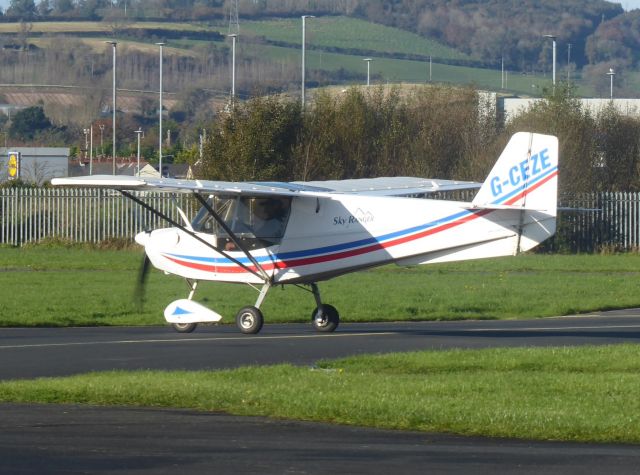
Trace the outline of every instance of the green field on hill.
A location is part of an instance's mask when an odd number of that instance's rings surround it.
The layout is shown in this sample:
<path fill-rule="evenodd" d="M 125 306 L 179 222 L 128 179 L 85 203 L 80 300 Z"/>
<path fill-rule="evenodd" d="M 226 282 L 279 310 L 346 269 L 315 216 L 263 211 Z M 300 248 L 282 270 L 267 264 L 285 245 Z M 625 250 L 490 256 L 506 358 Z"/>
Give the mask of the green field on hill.
<path fill-rule="evenodd" d="M 313 80 L 312 70 L 334 73 L 341 70 L 364 79 L 347 81 L 352 84 L 363 81 L 366 76 L 364 57 L 372 56 L 371 71 L 373 83 L 423 83 L 427 82 L 469 85 L 483 89 L 500 91 L 502 84 L 499 58 L 492 69 L 445 63 L 449 61 L 473 61 L 472 57 L 437 42 L 404 30 L 346 17 L 319 17 L 309 20 L 307 27 L 307 65 L 309 69 L 309 79 Z M 149 38 L 124 37 L 120 40 L 127 48 L 148 53 L 155 53 L 158 30 L 184 31 L 184 38 L 169 40 L 164 52 L 168 56 L 195 56 L 195 47 L 201 47 L 199 51 L 205 51 L 211 41 L 188 35 L 210 31 L 226 35 L 229 26 L 221 24 L 139 22 L 114 26 L 108 22 L 42 22 L 34 23 L 31 32 L 39 34 L 65 34 L 81 39 L 95 50 L 104 49 L 104 40 L 110 37 L 115 28 L 147 30 Z M 298 66 L 300 61 L 301 27 L 300 18 L 242 22 L 237 52 L 238 58 L 268 60 Z M 536 96 L 541 95 L 543 88 L 550 86 L 550 77 L 529 74 L 525 75 L 508 71 L 504 92 Z M 18 33 L 19 25 L 14 23 L 0 24 L 0 33 Z M 47 47 L 47 39 L 35 35 L 30 41 L 40 47 Z M 422 56 L 422 59 L 390 59 L 389 54 Z M 579 88 L 578 93 L 583 95 L 593 93 L 590 89 Z M 430 75 L 428 56 L 433 57 Z M 103 32 L 105 37 L 97 38 L 95 34 Z M 573 81 L 580 81 L 577 75 Z"/>
<path fill-rule="evenodd" d="M 469 60 L 474 59 L 469 56 L 445 45 L 410 32 L 353 18 L 341 17 L 320 17 L 307 20 L 306 27 L 307 46 L 310 48 L 373 51 L 379 53 L 417 55 L 426 57 L 430 55 L 436 58 L 460 60 Z M 269 40 L 288 43 L 298 49 L 301 45 L 301 19 L 276 19 L 270 20 L 243 22 L 241 26 L 241 35 L 262 36 Z"/>

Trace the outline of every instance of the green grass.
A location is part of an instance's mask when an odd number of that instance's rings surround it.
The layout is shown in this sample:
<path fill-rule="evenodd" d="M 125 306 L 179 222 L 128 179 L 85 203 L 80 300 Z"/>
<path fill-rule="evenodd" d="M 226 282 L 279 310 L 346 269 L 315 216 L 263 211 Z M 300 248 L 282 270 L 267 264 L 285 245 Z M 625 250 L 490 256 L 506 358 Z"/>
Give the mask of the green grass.
<path fill-rule="evenodd" d="M 370 68 L 374 83 L 402 82 L 407 83 L 426 83 L 429 79 L 429 66 L 427 61 L 416 61 L 385 58 L 381 56 L 391 53 L 428 56 L 450 60 L 472 60 L 469 56 L 445 45 L 404 30 L 389 27 L 353 18 L 329 16 L 310 19 L 307 26 L 307 62 L 310 80 L 313 76 L 311 70 L 334 71 L 341 69 L 366 77 L 366 66 L 362 60 L 365 54 L 374 58 Z M 242 22 L 237 54 L 240 59 L 250 57 L 283 62 L 298 67 L 300 59 L 301 23 L 299 18 Z M 496 57 L 496 67 L 492 69 L 450 65 L 433 62 L 431 82 L 467 85 L 498 91 L 501 87 L 501 74 Z M 40 22 L 34 24 L 33 31 L 40 33 L 58 33 L 65 32 L 80 36 L 85 32 L 93 35 L 97 32 L 110 33 L 113 26 L 110 22 Z M 537 96 L 541 94 L 543 87 L 550 87 L 551 77 L 511 73 L 508 77 L 506 92 Z M 169 23 L 139 22 L 126 25 L 127 28 L 153 29 L 157 28 L 201 32 L 205 30 L 227 34 L 227 25 L 208 25 L 189 23 Z M 172 41 L 165 49 L 165 54 L 179 56 L 195 56 L 192 48 L 198 45 L 208 48 L 210 41 L 184 39 Z M 133 50 L 151 52 L 156 47 L 148 41 L 136 41 L 129 39 L 121 42 Z M 104 49 L 104 40 L 92 36 L 83 40 L 96 51 Z M 20 30 L 17 23 L 0 24 L 0 32 L 15 33 Z M 256 43 L 256 37 L 263 37 L 270 41 L 281 42 L 290 46 L 278 46 Z M 582 95 L 593 95 L 593 89 L 582 85 L 577 92 Z M 350 50 L 361 50 L 363 54 L 344 54 L 331 51 L 337 49 L 346 53 Z M 34 44 L 44 45 L 44 39 L 33 38 Z"/>
<path fill-rule="evenodd" d="M 313 79 L 312 70 L 335 72 L 341 69 L 366 77 L 366 66 L 362 60 L 365 54 L 374 58 L 371 68 L 374 83 L 426 83 L 429 79 L 429 66 L 426 59 L 429 55 L 436 59 L 432 68 L 431 82 L 473 86 L 484 89 L 499 91 L 501 87 L 501 75 L 497 59 L 495 68 L 491 69 L 441 64 L 436 60 L 473 60 L 474 58 L 438 42 L 407 31 L 348 17 L 327 16 L 310 19 L 307 24 L 307 63 L 309 70 L 309 80 Z M 301 35 L 301 22 L 299 18 L 256 20 L 241 23 L 241 34 L 238 44 L 238 57 L 282 62 L 299 67 Z M 33 25 L 33 33 L 56 34 L 64 32 L 80 37 L 85 33 L 91 34 L 82 41 L 96 51 L 104 50 L 104 39 L 94 38 L 97 32 L 111 33 L 114 25 L 109 22 L 38 22 Z M 508 76 L 507 88 L 502 92 L 540 96 L 544 87 L 550 87 L 551 79 L 540 75 L 524 75 L 513 73 Z M 217 31 L 225 36 L 228 31 L 227 25 L 209 25 L 193 23 L 171 23 L 137 22 L 123 25 L 127 28 L 181 30 L 187 32 Z M 199 46 L 205 49 L 210 47 L 210 42 L 196 39 L 172 40 L 165 49 L 165 54 L 171 56 L 193 56 L 199 54 L 192 48 Z M 151 53 L 157 48 L 149 41 L 120 40 L 121 44 L 132 50 Z M 422 55 L 426 60 L 418 61 L 384 58 L 389 54 Z M 579 85 L 578 94 L 585 96 L 594 95 L 593 88 L 581 84 L 577 74 L 573 81 Z M 15 23 L 0 24 L 0 33 L 12 34 L 19 31 L 19 25 Z M 47 39 L 35 37 L 30 41 L 44 48 Z M 284 44 L 279 46 L 260 43 L 260 38 Z M 346 54 L 352 50 L 360 50 L 362 54 Z"/>
<path fill-rule="evenodd" d="M 118 24 L 107 21 L 103 22 L 81 21 L 76 22 L 58 21 L 50 22 L 35 22 L 30 25 L 30 32 L 37 33 L 94 33 L 99 32 L 112 33 L 115 25 L 116 28 L 139 29 L 160 29 L 169 30 L 192 31 L 200 32 L 207 29 L 201 25 L 192 23 L 150 22 L 145 22 L 123 23 Z M 20 30 L 20 23 L 0 23 L 0 33 L 7 34 L 18 33 Z"/>
<path fill-rule="evenodd" d="M 410 320 L 498 319 L 543 317 L 640 306 L 637 284 L 640 273 L 640 254 L 614 255 L 527 255 L 517 257 L 403 268 L 393 265 L 343 276 L 320 284 L 323 300 L 338 307 L 343 322 Z M 27 248 L 0 248 L 0 288 L 4 289 L 3 310 L 0 314 L 0 326 L 135 325 L 164 325 L 163 308 L 173 300 L 186 297 L 188 288 L 182 279 L 153 270 L 149 275 L 146 303 L 141 311 L 134 301 L 133 296 L 142 255 L 140 251 L 35 247 Z M 282 322 L 308 322 L 314 303 L 311 294 L 287 285 L 284 291 L 277 287 L 271 290 L 262 308 L 267 323 Z M 238 309 L 255 302 L 258 293 L 244 285 L 202 282 L 194 298 L 222 314 L 226 323 L 231 323 Z"/>
<path fill-rule="evenodd" d="M 458 433 L 466 435 L 554 440 L 640 443 L 640 348 L 636 345 L 615 346 L 541 349 L 537 348 L 435 351 L 358 357 L 320 363 L 316 368 L 283 365 L 212 372 L 171 372 L 149 371 L 97 373 L 63 378 L 0 382 L 0 402 L 66 403 L 189 408 L 243 415 L 254 415 L 396 429 Z"/>
<path fill-rule="evenodd" d="M 373 56 L 374 60 L 371 64 L 370 69 L 373 84 L 393 82 L 424 84 L 429 81 L 429 65 L 427 61 L 406 60 L 378 57 Z M 464 85 L 471 85 L 478 88 L 498 91 L 501 87 L 501 73 L 499 69 L 477 68 L 444 64 L 434 62 L 432 66 L 431 83 L 446 83 Z M 306 63 L 309 70 L 332 71 L 344 70 L 361 75 L 362 81 L 352 81 L 353 84 L 364 84 L 366 80 L 366 65 L 363 61 L 364 56 L 336 53 L 317 50 L 306 50 Z M 300 49 L 277 46 L 246 43 L 239 43 L 237 53 L 239 57 L 267 58 L 273 62 L 280 62 L 286 64 L 300 64 Z M 551 78 L 538 75 L 510 74 L 505 92 L 536 96 L 541 95 L 543 88 L 551 86 Z M 584 95 L 590 93 L 590 89 L 579 85 L 578 93 Z M 313 77 L 310 71 L 309 78 Z"/>
<path fill-rule="evenodd" d="M 353 18 L 343 17 L 320 17 L 307 20 L 306 25 L 306 38 L 308 47 L 327 49 L 338 48 L 344 50 L 354 49 L 388 53 L 411 54 L 436 57 L 445 59 L 468 60 L 472 58 L 467 55 L 445 45 L 408 31 L 390 27 Z M 301 19 L 281 19 L 243 22 L 241 26 L 241 35 L 262 36 L 269 40 L 288 43 L 298 48 L 301 43 Z M 221 29 L 220 33 L 227 33 Z"/>
<path fill-rule="evenodd" d="M 307 44 L 309 48 L 340 49 L 356 49 L 383 53 L 427 55 L 444 59 L 467 60 L 472 59 L 467 55 L 436 41 L 430 40 L 411 32 L 353 18 L 332 16 L 316 18 L 307 22 Z M 299 50 L 301 39 L 301 18 L 293 19 L 271 19 L 260 21 L 242 21 L 240 42 L 254 42 L 257 35 L 271 41 L 289 43 Z M 32 25 L 32 32 L 45 34 L 70 33 L 77 34 L 103 32 L 110 35 L 114 25 L 109 22 L 37 22 Z M 134 29 L 151 29 L 178 30 L 188 32 L 216 31 L 224 35 L 229 31 L 227 25 L 209 26 L 193 23 L 178 23 L 136 22 L 120 25 L 121 28 Z M 20 32 L 19 23 L 2 23 L 0 27 L 0 33 L 8 34 Z"/>

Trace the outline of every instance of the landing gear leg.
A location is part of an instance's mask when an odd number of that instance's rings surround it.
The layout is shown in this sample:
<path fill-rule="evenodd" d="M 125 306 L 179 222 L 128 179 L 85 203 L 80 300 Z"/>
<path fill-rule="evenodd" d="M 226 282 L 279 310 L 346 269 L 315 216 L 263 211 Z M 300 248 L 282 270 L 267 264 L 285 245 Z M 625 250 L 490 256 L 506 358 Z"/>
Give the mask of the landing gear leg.
<path fill-rule="evenodd" d="M 174 330 L 180 333 L 190 333 L 194 331 L 197 326 L 197 323 L 173 323 L 172 326 Z M 190 292 L 188 298 L 191 301 L 195 292 L 199 281 L 192 281 L 187 278 L 187 282 L 190 288 Z"/>
<path fill-rule="evenodd" d="M 263 314 L 259 308 L 262 304 L 271 286 L 270 282 L 265 282 L 261 289 L 258 297 L 254 306 L 248 306 L 241 309 L 236 316 L 236 324 L 242 333 L 247 334 L 257 334 L 262 328 L 264 321 Z"/>
<path fill-rule="evenodd" d="M 335 307 L 322 303 L 320 293 L 316 283 L 311 284 L 311 289 L 315 299 L 317 307 L 312 314 L 312 324 L 317 331 L 324 332 L 332 332 L 339 326 L 339 314 Z"/>

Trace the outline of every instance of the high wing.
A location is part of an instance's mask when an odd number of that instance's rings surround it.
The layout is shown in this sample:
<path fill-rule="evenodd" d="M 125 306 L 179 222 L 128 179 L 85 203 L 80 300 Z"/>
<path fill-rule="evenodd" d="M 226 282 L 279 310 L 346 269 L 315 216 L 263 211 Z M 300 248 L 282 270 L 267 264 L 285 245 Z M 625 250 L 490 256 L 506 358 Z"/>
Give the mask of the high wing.
<path fill-rule="evenodd" d="M 468 189 L 479 189 L 482 183 L 438 179 L 434 179 L 411 177 L 380 177 L 377 178 L 337 180 L 321 181 L 299 182 L 293 182 L 302 185 L 330 189 L 331 192 L 378 196 L 402 196 Z"/>
<path fill-rule="evenodd" d="M 300 182 L 234 182 L 203 180 L 190 180 L 159 178 L 144 178 L 129 176 L 96 175 L 86 177 L 56 178 L 51 181 L 53 186 L 99 187 L 123 190 L 158 191 L 169 192 L 252 195 L 269 195 L 292 196 L 303 194 L 326 196 L 334 193 L 379 196 L 405 196 L 446 191 L 480 188 L 480 183 L 460 181 L 406 177 L 386 177 L 366 179 L 358 179 Z"/>

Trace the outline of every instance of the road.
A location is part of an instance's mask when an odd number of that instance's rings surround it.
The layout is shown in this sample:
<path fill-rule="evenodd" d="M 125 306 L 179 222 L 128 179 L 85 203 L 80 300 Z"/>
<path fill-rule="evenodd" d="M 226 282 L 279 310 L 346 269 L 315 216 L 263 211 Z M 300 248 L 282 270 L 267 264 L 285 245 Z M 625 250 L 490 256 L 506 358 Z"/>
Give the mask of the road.
<path fill-rule="evenodd" d="M 0 473 L 318 473 L 488 473 L 636 473 L 640 462 L 640 446 L 558 443 L 458 437 L 449 435 L 388 431 L 257 418 L 244 418 L 182 410 L 0 404 Z M 606 344 L 640 341 L 640 310 L 633 309 L 589 316 L 520 321 L 496 321 L 345 324 L 333 335 L 315 334 L 308 325 L 267 325 L 258 336 L 239 335 L 234 327 L 203 327 L 186 336 L 163 328 L 0 329 L 0 379 L 26 378 L 72 374 L 95 370 L 153 368 L 162 369 L 211 369 L 284 362 L 309 366 L 319 359 L 366 353 L 427 349 Z"/>

